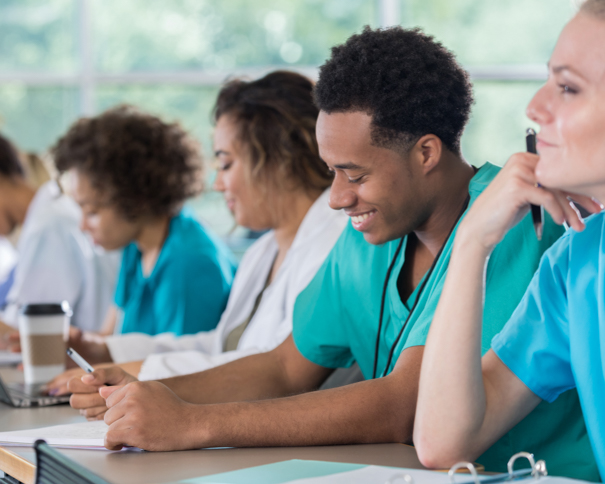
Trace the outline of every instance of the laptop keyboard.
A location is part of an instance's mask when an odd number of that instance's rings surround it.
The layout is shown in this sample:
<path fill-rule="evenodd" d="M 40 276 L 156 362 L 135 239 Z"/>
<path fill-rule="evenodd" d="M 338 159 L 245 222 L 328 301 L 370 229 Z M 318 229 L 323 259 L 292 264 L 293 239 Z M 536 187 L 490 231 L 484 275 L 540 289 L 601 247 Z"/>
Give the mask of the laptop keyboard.
<path fill-rule="evenodd" d="M 46 396 L 42 392 L 43 385 L 39 384 L 35 385 L 27 385 L 23 383 L 12 383 L 7 385 L 12 392 L 20 397 L 33 397 Z"/>

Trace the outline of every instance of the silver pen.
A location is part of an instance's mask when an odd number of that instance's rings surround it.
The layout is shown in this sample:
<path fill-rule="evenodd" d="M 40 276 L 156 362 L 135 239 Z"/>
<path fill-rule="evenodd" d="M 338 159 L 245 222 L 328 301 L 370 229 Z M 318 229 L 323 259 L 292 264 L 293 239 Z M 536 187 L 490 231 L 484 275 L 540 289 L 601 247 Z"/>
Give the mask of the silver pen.
<path fill-rule="evenodd" d="M 87 361 L 72 348 L 71 347 L 67 349 L 67 355 L 82 369 L 88 373 L 93 373 L 94 369 Z"/>

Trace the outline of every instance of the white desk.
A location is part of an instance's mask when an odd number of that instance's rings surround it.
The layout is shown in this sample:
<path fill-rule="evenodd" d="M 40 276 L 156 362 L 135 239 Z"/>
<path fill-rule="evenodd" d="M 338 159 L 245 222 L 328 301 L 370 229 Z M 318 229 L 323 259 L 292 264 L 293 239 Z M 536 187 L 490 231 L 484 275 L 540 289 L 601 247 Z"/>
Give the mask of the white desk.
<path fill-rule="evenodd" d="M 293 459 L 319 460 L 413 468 L 422 468 L 413 447 L 400 444 L 376 444 L 347 446 L 215 449 L 156 453 L 146 452 L 119 452 L 61 449 L 62 453 L 81 464 L 108 481 L 114 483 L 135 484 L 168 483 L 191 478 Z M 0 429 L 4 431 L 25 429 L 85 421 L 78 412 L 65 405 L 35 409 L 16 409 L 0 403 Z M 26 484 L 33 484 L 35 473 L 35 457 L 33 449 L 18 447 L 0 447 L 0 470 Z M 1 369 L 0 373 L 7 380 L 18 378 L 19 374 L 13 370 Z"/>

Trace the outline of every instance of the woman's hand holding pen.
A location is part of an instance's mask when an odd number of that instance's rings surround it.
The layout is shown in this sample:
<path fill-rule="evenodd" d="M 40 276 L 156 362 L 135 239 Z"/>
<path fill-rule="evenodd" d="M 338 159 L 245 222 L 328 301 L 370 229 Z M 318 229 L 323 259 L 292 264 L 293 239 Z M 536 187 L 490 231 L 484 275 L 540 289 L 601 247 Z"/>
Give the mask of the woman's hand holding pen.
<path fill-rule="evenodd" d="M 538 187 L 535 173 L 535 169 L 539 159 L 539 155 L 528 153 L 517 153 L 510 158 L 500 172 L 472 206 L 458 230 L 459 238 L 463 244 L 472 244 L 487 257 L 508 231 L 522 219 L 528 212 L 531 204 L 543 206 L 550 214 L 556 223 L 561 224 L 565 222 L 577 231 L 584 230 L 584 223 L 578 211 L 568 197 L 572 198 L 590 212 L 595 213 L 602 210 L 602 205 L 589 197 Z"/>
<path fill-rule="evenodd" d="M 81 414 L 89 420 L 101 420 L 107 410 L 107 406 L 104 396 L 99 392 L 105 385 L 120 387 L 132 382 L 138 381 L 135 377 L 116 366 L 110 366 L 112 367 L 96 369 L 93 373 L 88 373 L 81 377 L 75 377 L 69 380 L 67 384 L 68 391 L 72 393 L 70 400 L 70 405 L 74 408 L 79 409 Z"/>

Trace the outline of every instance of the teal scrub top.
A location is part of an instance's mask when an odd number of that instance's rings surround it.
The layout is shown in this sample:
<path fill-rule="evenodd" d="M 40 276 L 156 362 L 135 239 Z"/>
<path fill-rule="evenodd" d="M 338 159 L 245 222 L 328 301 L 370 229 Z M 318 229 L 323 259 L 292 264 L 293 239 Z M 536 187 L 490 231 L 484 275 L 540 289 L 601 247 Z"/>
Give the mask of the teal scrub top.
<path fill-rule="evenodd" d="M 365 377 L 372 378 L 376 337 L 382 293 L 386 274 L 397 247 L 399 240 L 376 246 L 366 243 L 362 235 L 349 225 L 312 281 L 297 299 L 294 311 L 293 328 L 294 341 L 301 354 L 314 363 L 327 368 L 348 367 L 356 360 Z M 576 391 L 571 391 L 553 404 L 543 403 L 477 460 L 490 471 L 505 472 L 510 455 L 522 450 L 534 452 L 538 458 L 546 458 L 555 474 L 583 478 L 594 477 L 596 472 Z M 483 354 L 489 349 L 492 338 L 500 331 L 521 299 L 537 267 L 541 256 L 564 232 L 546 216 L 542 241 L 537 241 L 529 214 L 494 249 L 487 266 L 482 347 Z M 406 348 L 425 344 L 430 325 L 443 287 L 453 243 L 455 231 L 446 243 L 394 353 L 393 361 L 386 373 L 391 371 L 402 351 Z M 404 262 L 406 239 L 388 282 L 376 375 L 382 375 L 391 348 L 417 296 L 419 286 L 404 305 L 397 290 L 397 279 Z M 480 168 L 469 184 L 470 207 L 500 169 L 488 163 Z"/>
<path fill-rule="evenodd" d="M 570 230 L 545 254 L 535 275 L 523 299 L 502 332 L 495 337 L 492 343 L 494 351 L 507 367 L 533 392 L 545 401 L 556 403 L 572 389 L 577 388 L 584 413 L 593 450 L 598 462 L 601 478 L 605 478 L 605 353 L 605 214 L 597 214 L 586 220 L 586 229 L 580 233 Z"/>
<path fill-rule="evenodd" d="M 236 264 L 232 254 L 222 241 L 188 214 L 182 212 L 171 219 L 168 234 L 154 267 L 148 276 L 143 275 L 140 250 L 133 242 L 124 249 L 114 302 L 123 311 L 122 334 L 136 332 L 152 335 L 169 332 L 178 336 L 210 330 L 215 328 L 226 305 L 235 272 Z"/>

